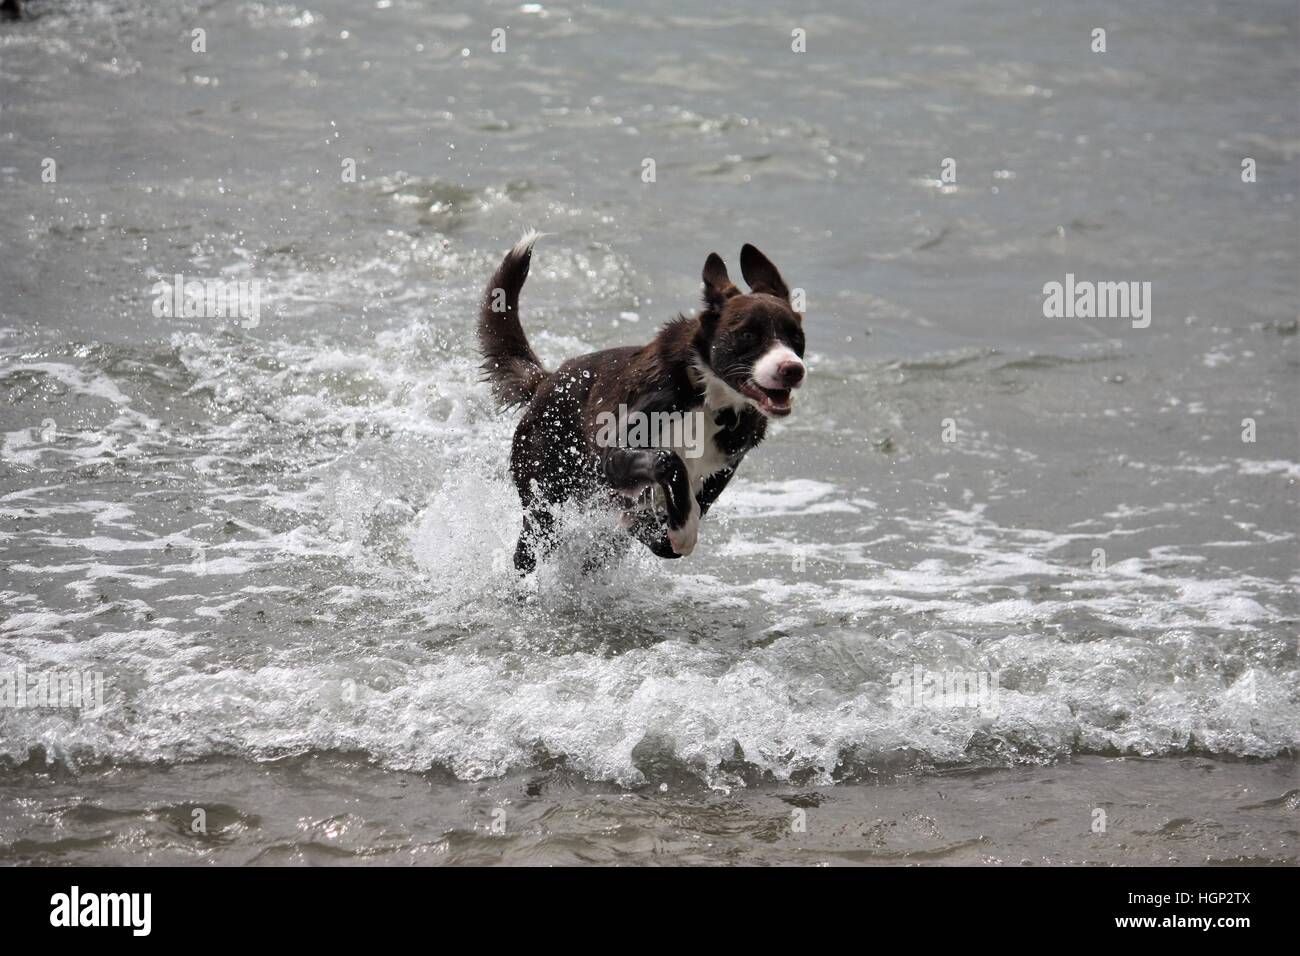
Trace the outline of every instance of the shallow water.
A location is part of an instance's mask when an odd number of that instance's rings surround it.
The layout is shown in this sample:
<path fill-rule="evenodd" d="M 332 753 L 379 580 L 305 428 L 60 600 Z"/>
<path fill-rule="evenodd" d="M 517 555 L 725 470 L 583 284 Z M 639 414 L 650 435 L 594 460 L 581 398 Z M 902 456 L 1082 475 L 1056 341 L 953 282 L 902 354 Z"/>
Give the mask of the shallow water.
<path fill-rule="evenodd" d="M 870 784 L 824 787 L 748 787 L 721 793 L 682 782 L 627 789 L 555 768 L 536 768 L 469 784 L 439 773 L 414 774 L 377 769 L 352 755 L 314 755 L 261 763 L 216 759 L 159 767 L 68 774 L 60 769 L 12 775 L 1 786 L 0 825 L 21 834 L 5 846 L 8 863 L 146 862 L 163 865 L 669 865 L 1045 865 L 1234 866 L 1295 865 L 1297 861 L 1299 793 L 1293 762 L 1223 763 L 1201 758 L 1159 759 L 1085 757 L 1048 767 L 881 777 Z"/>
<path fill-rule="evenodd" d="M 0 673 L 102 672 L 103 709 L 0 708 L 7 812 L 0 860 L 67 859 L 46 837 L 54 783 L 141 814 L 157 806 L 160 771 L 196 781 L 189 802 L 221 802 L 203 766 L 246 788 L 240 814 L 283 799 L 315 807 L 320 778 L 262 767 L 322 766 L 365 807 L 408 780 L 435 781 L 450 802 L 545 771 L 571 780 L 554 805 L 572 813 L 592 794 L 631 794 L 657 814 L 658 785 L 773 804 L 798 787 L 827 788 L 849 807 L 885 773 L 901 799 L 934 800 L 942 774 L 1103 765 L 1098 757 L 1213 758 L 1266 776 L 1293 821 L 1300 700 L 1297 655 L 1297 191 L 1297 22 L 1292 4 L 989 6 L 827 4 L 802 17 L 738 6 L 686 17 L 656 2 L 607 10 L 539 5 L 431 9 L 416 2 L 150 5 L 122 2 L 32 4 L 33 21 L 0 27 L 0 590 Z M 505 464 L 513 417 L 496 412 L 478 376 L 470 332 L 478 293 L 502 252 L 528 224 L 545 230 L 523 298 L 523 321 L 544 361 L 649 338 L 659 322 L 694 304 L 703 257 L 757 243 L 808 296 L 809 383 L 706 520 L 695 555 L 667 565 L 640 554 L 590 580 L 577 574 L 584 545 L 607 532 L 597 519 L 574 517 L 560 556 L 522 583 L 508 567 L 520 516 Z M 260 322 L 154 316 L 153 284 L 175 274 L 261 281 Z M 1043 287 L 1066 277 L 1152 283 L 1153 320 L 1043 318 Z M 894 685 L 916 670 L 997 678 L 996 695 L 977 706 L 900 707 Z M 1115 786 L 1142 778 L 1176 808 L 1183 764 L 1141 760 Z M 1294 860 L 1294 827 L 1280 821 L 1256 856 Z M 765 840 L 740 837 L 732 860 L 787 862 Z M 1108 26 L 1108 53 L 1088 51 L 1094 25 Z M 788 51 L 793 27 L 808 30 L 809 53 Z M 112 839 L 76 857 L 117 859 Z M 495 26 L 507 27 L 507 53 L 489 52 Z M 208 53 L 191 53 L 191 28 L 205 28 Z M 957 183 L 940 181 L 942 158 L 957 159 Z M 1244 156 L 1258 162 L 1256 183 L 1239 178 Z"/>

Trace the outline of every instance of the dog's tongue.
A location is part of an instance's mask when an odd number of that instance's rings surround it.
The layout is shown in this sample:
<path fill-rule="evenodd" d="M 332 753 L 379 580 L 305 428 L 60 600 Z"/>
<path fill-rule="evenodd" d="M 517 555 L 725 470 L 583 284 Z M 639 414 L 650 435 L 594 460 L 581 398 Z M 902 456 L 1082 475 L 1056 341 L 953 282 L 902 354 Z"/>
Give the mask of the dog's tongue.
<path fill-rule="evenodd" d="M 778 407 L 790 405 L 790 391 L 787 389 L 765 389 L 764 392 L 770 403 Z"/>
<path fill-rule="evenodd" d="M 788 414 L 791 410 L 790 389 L 767 389 L 754 384 L 747 391 L 753 398 L 757 400 L 762 408 L 770 414 L 781 416 Z"/>
<path fill-rule="evenodd" d="M 775 394 L 771 393 L 765 395 L 765 406 L 773 413 L 779 415 L 788 414 L 792 408 L 790 398 L 790 394 L 787 390 Z"/>

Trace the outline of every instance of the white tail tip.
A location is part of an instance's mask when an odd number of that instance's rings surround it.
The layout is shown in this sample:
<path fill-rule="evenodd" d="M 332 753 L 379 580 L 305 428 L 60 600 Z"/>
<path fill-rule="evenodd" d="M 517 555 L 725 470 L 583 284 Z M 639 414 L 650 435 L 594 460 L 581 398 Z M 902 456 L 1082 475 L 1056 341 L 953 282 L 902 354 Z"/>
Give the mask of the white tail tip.
<path fill-rule="evenodd" d="M 512 254 L 517 256 L 525 254 L 530 251 L 535 242 L 546 234 L 535 229 L 529 228 L 521 237 L 512 249 Z"/>

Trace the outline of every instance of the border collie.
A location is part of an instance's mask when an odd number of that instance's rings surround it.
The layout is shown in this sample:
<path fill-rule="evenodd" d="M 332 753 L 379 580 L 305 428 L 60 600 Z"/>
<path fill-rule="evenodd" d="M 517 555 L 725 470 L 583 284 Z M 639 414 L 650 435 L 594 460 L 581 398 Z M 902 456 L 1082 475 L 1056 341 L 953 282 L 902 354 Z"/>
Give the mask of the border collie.
<path fill-rule="evenodd" d="M 756 247 L 746 244 L 740 254 L 741 272 L 751 291 L 744 294 L 730 279 L 722 258 L 712 252 L 703 266 L 703 311 L 693 318 L 681 315 L 666 324 L 648 345 L 606 349 L 570 359 L 553 372 L 545 370 L 529 344 L 519 320 L 518 303 L 538 234 L 530 231 L 506 255 L 487 287 L 477 326 L 484 371 L 502 408 L 525 407 L 511 449 L 511 473 L 524 509 L 523 531 L 513 558 L 517 570 L 533 571 L 539 552 L 552 546 L 553 505 L 572 499 L 609 504 L 622 513 L 623 543 L 634 537 L 663 559 L 689 555 L 696 545 L 700 520 L 721 494 L 747 452 L 764 439 L 767 419 L 784 417 L 792 411 L 792 392 L 805 378 L 803 319 L 791 306 L 789 289 L 775 266 Z M 629 412 L 639 415 L 698 416 L 700 439 L 689 448 L 662 442 L 610 441 L 602 424 Z"/>

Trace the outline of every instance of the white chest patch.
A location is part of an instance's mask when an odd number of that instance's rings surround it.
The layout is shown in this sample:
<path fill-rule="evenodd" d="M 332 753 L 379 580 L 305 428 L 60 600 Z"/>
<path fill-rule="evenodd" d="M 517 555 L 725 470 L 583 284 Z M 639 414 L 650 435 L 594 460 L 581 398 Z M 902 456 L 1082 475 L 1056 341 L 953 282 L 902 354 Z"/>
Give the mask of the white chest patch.
<path fill-rule="evenodd" d="M 692 499 L 692 510 L 686 526 L 678 535 L 670 535 L 674 542 L 674 548 L 685 555 L 693 546 L 699 528 L 700 509 L 696 498 L 708 477 L 728 467 L 728 457 L 716 443 L 715 437 L 721 429 L 713 420 L 713 414 L 705 407 L 692 413 L 701 415 L 701 425 L 697 433 L 697 442 L 690 445 L 675 445 L 670 449 L 679 456 L 686 468 Z M 652 491 L 653 507 L 657 510 L 664 509 L 663 490 L 656 485 Z M 679 547 L 678 536 L 685 550 Z"/>
<path fill-rule="evenodd" d="M 715 439 L 721 428 L 713 420 L 711 413 L 706 408 L 696 411 L 704 424 L 699 430 L 700 440 L 695 448 L 676 447 L 672 449 L 684 462 L 689 478 L 692 491 L 698 493 L 704 481 L 711 475 L 727 467 L 727 456 L 719 447 Z"/>
<path fill-rule="evenodd" d="M 674 441 L 670 448 L 682 461 L 686 469 L 691 493 L 691 512 L 685 524 L 680 529 L 669 529 L 667 533 L 673 550 L 680 555 L 690 554 L 696 545 L 702 511 L 696 498 L 708 477 L 729 467 L 727 454 L 719 447 L 715 439 L 722 429 L 714 420 L 715 413 L 726 407 L 738 414 L 748 400 L 703 367 L 695 366 L 697 383 L 704 388 L 704 405 L 687 414 L 695 416 L 694 442 Z M 649 490 L 649 500 L 641 499 L 641 507 L 648 505 L 661 512 L 664 506 L 662 489 L 656 486 Z"/>

